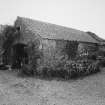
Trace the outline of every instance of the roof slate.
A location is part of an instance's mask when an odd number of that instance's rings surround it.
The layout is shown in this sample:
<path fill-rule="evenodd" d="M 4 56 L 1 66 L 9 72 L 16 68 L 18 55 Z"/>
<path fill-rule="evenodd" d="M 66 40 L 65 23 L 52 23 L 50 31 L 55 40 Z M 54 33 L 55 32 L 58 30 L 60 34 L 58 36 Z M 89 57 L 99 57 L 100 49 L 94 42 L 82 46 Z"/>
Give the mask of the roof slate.
<path fill-rule="evenodd" d="M 25 24 L 26 30 L 27 30 L 36 35 L 37 34 L 39 35 L 43 38 L 61 40 L 68 40 L 84 42 L 99 43 L 96 39 L 90 36 L 90 35 L 85 32 L 78 30 L 62 26 L 49 23 L 40 21 L 27 18 L 19 17 L 18 16 L 16 22 L 15 20 L 15 25 L 19 23 L 23 24 L 24 26 Z M 31 37 L 33 38 L 35 37 L 33 36 Z M 30 39 L 31 36 L 29 36 Z"/>
<path fill-rule="evenodd" d="M 104 45 L 103 44 L 105 45 L 105 39 L 100 38 L 99 36 L 94 33 L 93 33 L 89 31 L 87 32 L 85 33 L 87 33 L 92 37 L 98 41 L 99 43 L 100 41 L 100 44 Z"/>

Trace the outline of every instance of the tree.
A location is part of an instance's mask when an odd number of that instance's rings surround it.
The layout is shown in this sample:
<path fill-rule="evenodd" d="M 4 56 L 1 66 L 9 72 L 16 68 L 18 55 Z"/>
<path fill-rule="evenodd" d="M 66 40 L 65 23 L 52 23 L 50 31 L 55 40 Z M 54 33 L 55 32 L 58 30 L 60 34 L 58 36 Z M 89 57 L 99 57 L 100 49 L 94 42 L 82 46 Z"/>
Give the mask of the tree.
<path fill-rule="evenodd" d="M 4 61 L 2 61 L 6 64 L 8 64 L 8 62 L 11 52 L 11 48 L 16 38 L 17 40 L 17 37 L 20 37 L 20 33 L 18 29 L 16 27 L 7 25 L 2 34 L 3 34 L 3 39 L 4 39 L 2 47 L 2 52 Z"/>

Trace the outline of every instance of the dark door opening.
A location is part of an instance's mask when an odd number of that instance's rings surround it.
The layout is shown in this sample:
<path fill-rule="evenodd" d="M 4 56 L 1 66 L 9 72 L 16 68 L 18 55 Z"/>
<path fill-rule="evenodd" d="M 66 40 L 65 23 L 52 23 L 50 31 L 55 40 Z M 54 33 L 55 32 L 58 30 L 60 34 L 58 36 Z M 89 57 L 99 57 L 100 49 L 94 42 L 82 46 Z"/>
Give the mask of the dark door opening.
<path fill-rule="evenodd" d="M 28 55 L 26 51 L 25 50 L 26 45 L 24 44 L 19 43 L 13 46 L 13 57 L 12 68 L 22 68 L 20 67 L 24 64 L 28 64 Z"/>

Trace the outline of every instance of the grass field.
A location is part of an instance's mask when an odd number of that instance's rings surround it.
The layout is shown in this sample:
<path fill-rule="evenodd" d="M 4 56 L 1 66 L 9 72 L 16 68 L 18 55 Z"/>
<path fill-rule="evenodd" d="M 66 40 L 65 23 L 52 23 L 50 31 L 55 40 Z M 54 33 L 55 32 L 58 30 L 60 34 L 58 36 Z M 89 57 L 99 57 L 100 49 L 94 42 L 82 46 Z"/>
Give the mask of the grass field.
<path fill-rule="evenodd" d="M 71 80 L 65 81 L 55 79 L 51 80 L 47 80 L 29 77 L 24 77 L 18 76 L 16 72 L 10 71 L 0 71 L 0 105 L 105 105 L 105 69 L 103 69 L 102 72 L 89 76 L 83 78 L 79 78 L 75 80 Z"/>

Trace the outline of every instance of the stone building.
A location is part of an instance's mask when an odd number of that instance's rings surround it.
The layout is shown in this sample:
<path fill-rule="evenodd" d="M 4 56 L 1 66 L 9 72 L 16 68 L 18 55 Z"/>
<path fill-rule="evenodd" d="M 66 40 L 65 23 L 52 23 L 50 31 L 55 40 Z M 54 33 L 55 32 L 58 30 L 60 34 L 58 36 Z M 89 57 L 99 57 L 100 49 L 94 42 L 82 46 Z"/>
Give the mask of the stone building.
<path fill-rule="evenodd" d="M 34 49 L 35 49 L 34 54 L 36 54 L 36 58 L 38 62 L 42 63 L 46 61 L 48 64 L 53 58 L 53 60 L 57 60 L 61 61 L 66 58 L 67 59 L 73 59 L 77 56 L 78 52 L 80 54 L 88 54 L 97 50 L 98 50 L 98 47 L 99 41 L 97 40 L 87 33 L 82 31 L 66 27 L 53 24 L 45 22 L 43 22 L 27 18 L 19 17 L 18 16 L 14 24 L 14 27 L 18 29 L 19 33 L 19 37 L 15 40 L 11 49 L 12 55 L 12 64 L 16 64 L 17 60 L 19 64 L 24 58 L 26 64 L 30 63 L 30 57 L 32 58 L 33 51 L 32 50 L 32 44 Z M 41 57 L 38 56 L 40 55 Z"/>
<path fill-rule="evenodd" d="M 47 59 L 48 60 L 47 62 L 49 63 L 51 59 L 57 59 L 62 60 L 63 58 L 70 59 L 74 59 L 78 53 L 89 54 L 87 53 L 93 52 L 99 49 L 98 48 L 99 41 L 94 38 L 87 33 L 82 31 L 57 25 L 49 23 L 39 21 L 27 18 L 19 17 L 18 16 L 14 24 L 14 27 L 18 28 L 18 29 L 20 36 L 14 41 L 12 49 L 13 57 L 14 58 L 13 62 L 16 62 L 19 57 L 19 56 L 25 58 L 29 59 L 30 55 L 32 55 L 32 54 L 31 50 L 29 50 L 29 46 L 31 46 L 34 42 L 34 46 L 37 53 L 42 52 L 43 58 L 42 56 L 40 57 L 42 58 L 37 60 L 43 63 L 42 61 Z M 26 59 L 26 63 L 28 63 L 31 61 L 27 60 Z M 35 55 L 38 56 L 37 54 Z M 27 48 L 28 50 L 26 50 Z"/>

